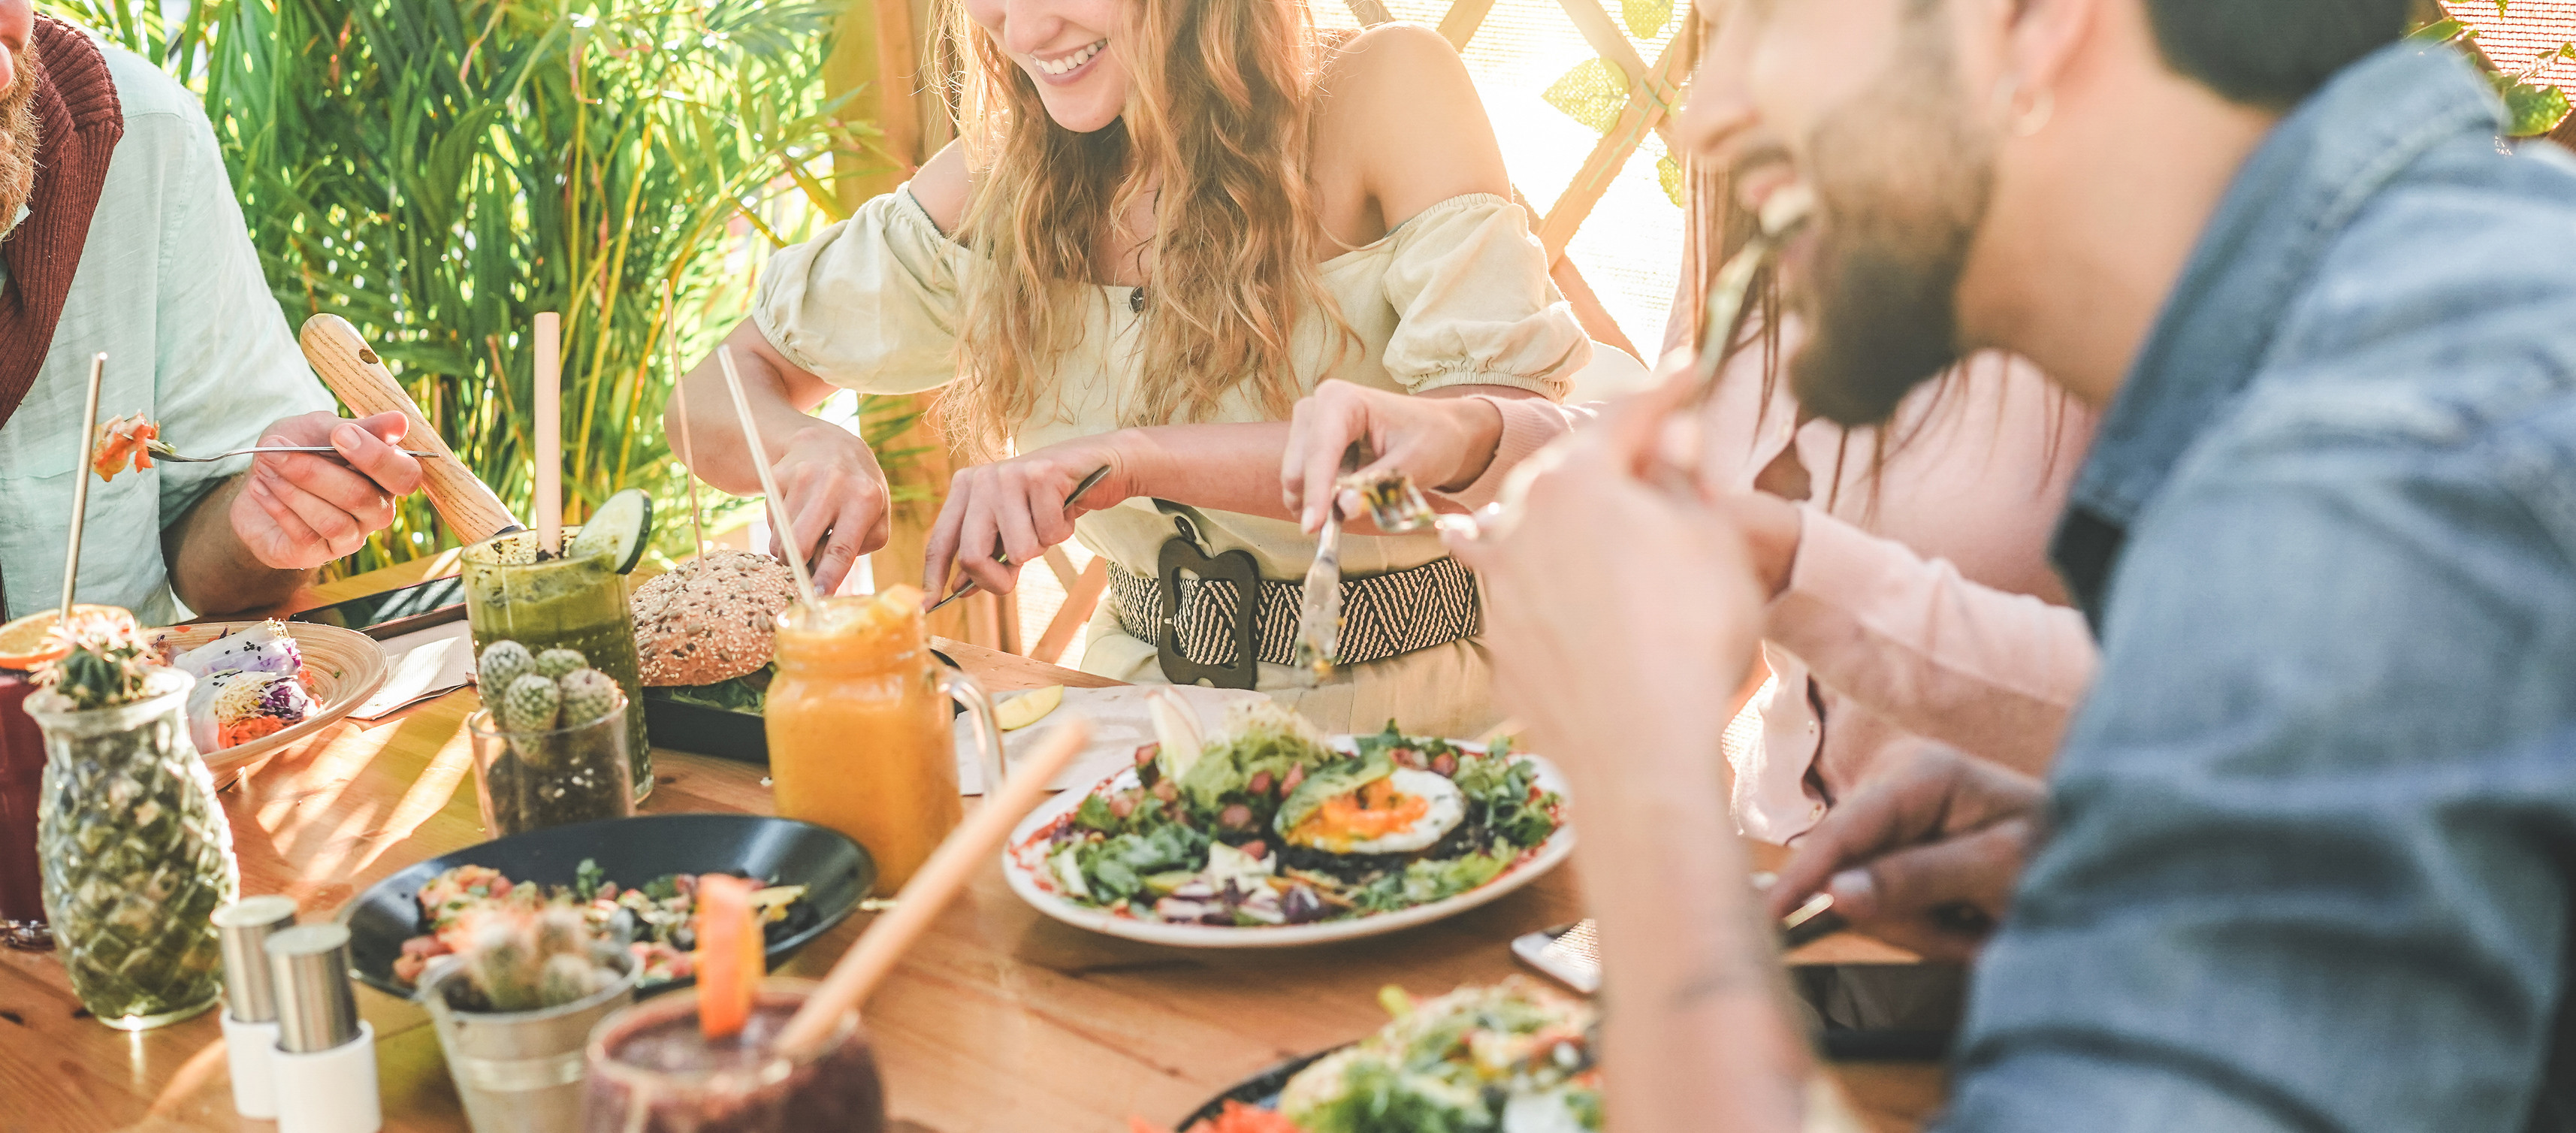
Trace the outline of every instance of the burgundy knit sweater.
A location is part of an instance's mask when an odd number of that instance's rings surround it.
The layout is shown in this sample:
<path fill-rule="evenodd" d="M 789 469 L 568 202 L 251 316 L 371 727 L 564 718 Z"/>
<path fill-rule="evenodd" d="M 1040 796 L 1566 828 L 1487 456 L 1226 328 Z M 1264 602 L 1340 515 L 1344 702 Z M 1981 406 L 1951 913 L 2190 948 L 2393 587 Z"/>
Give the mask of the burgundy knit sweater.
<path fill-rule="evenodd" d="M 25 220 L 0 241 L 0 262 L 5 262 L 9 283 L 0 297 L 0 424 L 4 424 L 30 391 L 49 351 L 101 192 L 113 150 L 123 133 L 124 118 L 104 55 L 83 30 L 41 13 L 35 17 L 32 41 L 45 69 L 45 83 L 35 94 L 34 108 L 40 135 L 36 174 Z"/>

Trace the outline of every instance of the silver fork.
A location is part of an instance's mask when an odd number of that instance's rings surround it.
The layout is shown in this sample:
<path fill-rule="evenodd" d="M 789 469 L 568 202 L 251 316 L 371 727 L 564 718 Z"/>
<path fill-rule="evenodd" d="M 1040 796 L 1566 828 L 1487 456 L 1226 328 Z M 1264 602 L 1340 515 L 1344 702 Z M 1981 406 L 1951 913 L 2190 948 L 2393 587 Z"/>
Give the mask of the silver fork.
<path fill-rule="evenodd" d="M 147 444 L 147 449 L 155 461 L 175 463 L 213 462 L 240 455 L 267 453 L 301 453 L 323 455 L 337 455 L 338 450 L 330 446 L 256 446 L 208 456 L 191 456 L 180 454 L 174 450 Z M 399 450 L 404 454 L 418 458 L 431 458 L 442 454 L 426 451 Z"/>

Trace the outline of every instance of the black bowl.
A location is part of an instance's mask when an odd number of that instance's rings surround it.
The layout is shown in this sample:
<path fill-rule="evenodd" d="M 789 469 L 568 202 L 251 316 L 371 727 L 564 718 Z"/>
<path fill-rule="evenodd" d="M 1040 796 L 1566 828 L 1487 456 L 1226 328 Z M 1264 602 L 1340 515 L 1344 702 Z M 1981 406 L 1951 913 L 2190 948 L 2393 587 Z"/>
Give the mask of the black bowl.
<path fill-rule="evenodd" d="M 772 969 L 848 916 L 872 887 L 877 871 L 866 850 L 839 832 L 804 822 L 736 814 L 699 813 L 641 816 L 554 827 L 486 842 L 416 864 L 382 880 L 339 911 L 336 919 L 350 927 L 352 976 L 362 983 L 405 999 L 413 992 L 394 979 L 392 969 L 404 942 L 427 931 L 416 897 L 420 888 L 441 873 L 461 865 L 479 865 L 498 870 L 513 881 L 569 886 L 582 860 L 595 859 L 606 879 L 628 887 L 676 873 L 729 872 L 775 884 L 808 886 L 785 925 L 786 935 L 773 935 L 766 951 Z M 688 985 L 692 980 L 677 980 L 640 990 L 643 995 Z"/>

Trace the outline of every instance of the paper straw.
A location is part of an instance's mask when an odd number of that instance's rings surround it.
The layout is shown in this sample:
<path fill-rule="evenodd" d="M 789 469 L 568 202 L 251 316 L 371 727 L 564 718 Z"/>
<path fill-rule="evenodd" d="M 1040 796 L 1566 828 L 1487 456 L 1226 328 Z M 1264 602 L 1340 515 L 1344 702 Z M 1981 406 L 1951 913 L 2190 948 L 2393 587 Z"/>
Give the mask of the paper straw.
<path fill-rule="evenodd" d="M 535 315 L 533 342 L 535 369 L 535 506 L 539 553 L 550 554 L 561 551 L 562 484 L 561 385 L 560 319 L 556 312 L 540 312 Z"/>
<path fill-rule="evenodd" d="M 665 340 L 668 363 L 674 376 L 673 398 L 681 426 L 681 446 L 688 451 L 683 461 L 689 469 L 686 480 L 695 544 L 695 557 L 704 558 L 706 547 L 694 460 L 694 449 L 685 393 L 686 372 L 680 367 L 680 357 L 675 320 L 676 309 L 672 285 L 665 280 Z"/>
<path fill-rule="evenodd" d="M 104 351 L 94 355 L 85 398 L 84 427 L 80 434 L 80 458 L 74 467 L 79 470 L 76 476 L 57 626 L 68 630 L 71 623 L 78 567 L 85 523 L 86 502 L 91 476 L 90 461 L 97 439 L 98 413 L 103 377 L 103 368 L 108 356 Z"/>
<path fill-rule="evenodd" d="M 774 1050 L 793 1061 L 821 1046 L 841 1016 L 859 1006 L 952 899 L 1003 844 L 1014 825 L 1036 805 L 1048 784 L 1088 742 L 1091 729 L 1088 719 L 1074 715 L 1045 736 L 1000 789 L 988 793 L 980 807 L 944 839 L 897 896 L 894 909 L 878 917 L 844 955 L 780 1033 Z"/>
<path fill-rule="evenodd" d="M 774 528 L 803 601 L 810 606 L 818 604 L 817 596 L 800 547 L 796 543 L 784 499 L 777 486 L 771 466 L 742 386 L 729 347 L 719 346 L 717 356 L 749 448 L 752 462 L 762 485 Z"/>

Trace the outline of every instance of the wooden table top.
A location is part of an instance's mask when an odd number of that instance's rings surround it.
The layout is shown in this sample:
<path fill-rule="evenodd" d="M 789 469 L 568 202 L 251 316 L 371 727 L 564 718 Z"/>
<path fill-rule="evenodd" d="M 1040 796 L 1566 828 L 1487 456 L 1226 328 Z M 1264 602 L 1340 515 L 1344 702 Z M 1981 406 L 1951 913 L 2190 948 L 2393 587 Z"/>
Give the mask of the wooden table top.
<path fill-rule="evenodd" d="M 1130 1114 L 1166 1124 L 1272 1063 L 1360 1038 L 1385 1022 L 1375 993 L 1389 983 L 1426 995 L 1523 971 L 1507 948 L 1514 936 L 1579 917 L 1574 871 L 1562 869 L 1506 899 L 1440 923 L 1366 941 L 1278 951 L 1197 951 L 1150 946 L 1094 935 L 1046 919 L 1009 892 L 996 862 L 944 915 L 871 1002 L 867 1014 L 898 1128 L 930 1133 L 998 1133 L 1035 1129 L 1124 1133 Z M 461 721 L 479 702 L 469 688 L 375 722 L 344 722 L 249 769 L 220 795 L 231 820 L 244 894 L 291 894 L 307 919 L 325 919 L 366 887 L 404 866 L 483 840 Z M 89 1021 L 50 954 L 0 951 L 0 1131 L 273 1129 L 233 1114 L 217 1014 L 134 1035 Z M 359 1010 L 375 1027 L 387 1130 L 466 1129 L 425 1011 L 360 985 Z M 657 787 L 644 812 L 771 812 L 760 767 L 657 749 Z M 1930 1064 L 1845 1064 L 1835 1070 L 1875 1130 L 1913 1130 L 1941 1101 L 1942 1073 Z M 994 690 L 1117 682 L 958 642 L 939 646 Z M 451 554 L 313 588 L 290 607 L 302 609 L 452 571 Z M 784 966 L 782 974 L 820 977 L 870 918 L 859 914 Z M 1793 955 L 1797 962 L 1874 962 L 1891 956 L 1869 942 L 1835 937 Z"/>

